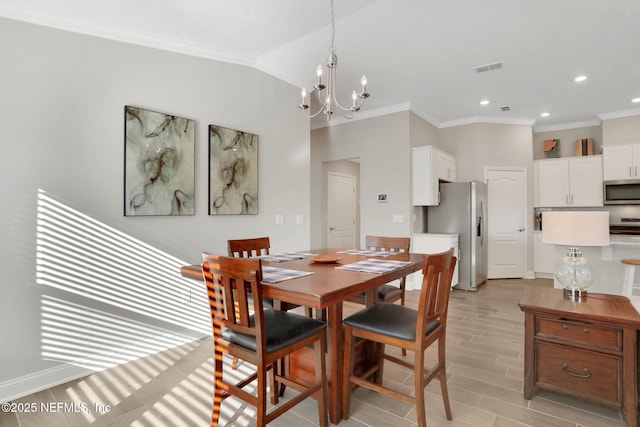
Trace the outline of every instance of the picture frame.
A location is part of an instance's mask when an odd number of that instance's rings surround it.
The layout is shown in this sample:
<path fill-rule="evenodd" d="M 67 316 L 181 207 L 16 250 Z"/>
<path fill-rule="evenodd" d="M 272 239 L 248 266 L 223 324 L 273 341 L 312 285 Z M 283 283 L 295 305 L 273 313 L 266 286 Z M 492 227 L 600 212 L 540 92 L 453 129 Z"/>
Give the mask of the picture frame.
<path fill-rule="evenodd" d="M 195 214 L 195 121 L 190 119 L 133 106 L 124 106 L 125 130 L 124 179 L 124 216 L 179 216 Z"/>
<path fill-rule="evenodd" d="M 209 198 L 208 203 L 209 215 L 258 215 L 258 135 L 217 125 L 209 125 Z"/>

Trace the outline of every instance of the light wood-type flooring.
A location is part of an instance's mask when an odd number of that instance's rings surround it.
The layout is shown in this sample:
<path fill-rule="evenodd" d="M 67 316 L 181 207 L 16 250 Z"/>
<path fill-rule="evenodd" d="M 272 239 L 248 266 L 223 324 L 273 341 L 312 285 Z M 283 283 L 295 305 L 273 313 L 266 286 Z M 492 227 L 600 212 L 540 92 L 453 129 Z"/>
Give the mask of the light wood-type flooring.
<path fill-rule="evenodd" d="M 523 315 L 517 304 L 525 286 L 551 287 L 551 280 L 490 280 L 476 292 L 452 291 L 447 336 L 447 363 L 449 391 L 454 421 L 446 421 L 437 379 L 426 388 L 427 423 L 430 427 L 451 426 L 499 427 L 548 426 L 560 427 L 579 426 L 602 427 L 624 425 L 621 414 L 617 411 L 549 392 L 537 391 L 531 401 L 523 399 Z M 133 426 L 147 427 L 208 426 L 210 422 L 212 389 L 212 362 L 210 337 L 18 399 L 22 403 L 63 402 L 83 402 L 88 405 L 109 405 L 109 410 L 102 413 L 82 411 L 41 412 L 16 414 L 0 412 L 0 427 Z M 378 426 L 410 427 L 416 425 L 415 410 L 411 405 L 364 390 L 357 390 L 353 395 L 351 419 L 339 423 L 345 427 Z M 272 426 L 317 426 L 316 402 L 310 399 L 276 420 Z M 223 404 L 223 419 L 227 426 L 254 426 L 253 409 L 236 400 L 228 399 Z M 411 390 L 412 374 L 406 369 L 387 364 L 385 368 L 385 381 L 400 389 Z M 419 291 L 409 291 L 407 305 L 416 306 Z M 347 314 L 363 307 L 348 303 L 344 308 Z M 435 354 L 430 348 L 427 361 L 434 361 Z M 241 372 L 247 367 L 241 364 L 237 370 Z M 295 392 L 287 389 L 285 396 Z"/>

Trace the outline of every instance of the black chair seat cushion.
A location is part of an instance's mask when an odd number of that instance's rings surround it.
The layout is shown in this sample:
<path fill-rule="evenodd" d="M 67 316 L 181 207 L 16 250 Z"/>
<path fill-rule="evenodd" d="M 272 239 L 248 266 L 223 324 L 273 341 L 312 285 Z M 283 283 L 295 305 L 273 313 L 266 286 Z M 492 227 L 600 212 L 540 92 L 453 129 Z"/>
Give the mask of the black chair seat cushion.
<path fill-rule="evenodd" d="M 282 301 L 281 304 L 281 310 L 284 311 L 288 311 L 293 309 L 299 307 L 299 305 L 286 302 Z M 263 298 L 263 309 L 271 309 L 275 308 L 274 304 L 274 300 L 270 298 Z M 250 304 L 253 305 L 253 296 L 249 294 L 248 298 Z"/>
<path fill-rule="evenodd" d="M 264 310 L 267 352 L 269 353 L 281 349 L 310 336 L 326 328 L 326 324 L 318 320 L 293 313 L 276 310 Z M 228 341 L 254 351 L 256 350 L 256 340 L 254 336 L 243 334 L 224 328 L 222 332 L 222 337 Z M 251 323 L 254 324 L 254 316 L 251 316 Z"/>
<path fill-rule="evenodd" d="M 416 310 L 395 304 L 377 304 L 360 311 L 344 319 L 344 323 L 352 327 L 399 339 L 410 341 L 415 341 L 416 337 L 416 324 L 418 312 Z M 427 335 L 441 324 L 438 319 L 427 325 L 425 336 Z"/>
<path fill-rule="evenodd" d="M 378 301 L 386 301 L 399 299 L 402 294 L 402 290 L 399 288 L 392 285 L 386 285 L 382 286 L 378 288 Z M 364 300 L 366 295 L 363 293 L 356 296 L 356 298 Z"/>

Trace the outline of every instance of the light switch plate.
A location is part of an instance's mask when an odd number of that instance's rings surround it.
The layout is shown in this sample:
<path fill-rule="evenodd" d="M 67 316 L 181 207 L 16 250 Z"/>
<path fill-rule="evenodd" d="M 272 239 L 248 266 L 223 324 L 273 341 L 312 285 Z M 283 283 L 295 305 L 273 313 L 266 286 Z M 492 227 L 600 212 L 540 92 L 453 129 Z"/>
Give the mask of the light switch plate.
<path fill-rule="evenodd" d="M 403 223 L 403 215 L 401 214 L 394 214 L 392 220 L 393 223 Z"/>
<path fill-rule="evenodd" d="M 283 214 L 276 214 L 276 225 L 283 225 L 285 221 L 285 215 Z"/>

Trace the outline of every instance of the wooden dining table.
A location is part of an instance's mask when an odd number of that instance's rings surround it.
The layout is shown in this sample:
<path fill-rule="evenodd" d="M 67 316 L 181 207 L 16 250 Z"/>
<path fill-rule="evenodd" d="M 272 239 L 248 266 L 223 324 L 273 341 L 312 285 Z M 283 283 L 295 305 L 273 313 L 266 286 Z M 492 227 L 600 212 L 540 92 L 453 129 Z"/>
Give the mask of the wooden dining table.
<path fill-rule="evenodd" d="M 424 254 L 398 253 L 380 259 L 404 261 L 409 264 L 387 272 L 377 273 L 351 271 L 335 268 L 340 265 L 345 265 L 371 258 L 380 258 L 369 255 L 340 254 L 341 249 L 324 248 L 311 250 L 304 252 L 320 255 L 332 256 L 340 259 L 335 262 L 314 262 L 311 257 L 283 262 L 264 262 L 265 265 L 314 273 L 306 276 L 274 283 L 263 282 L 264 296 L 275 300 L 313 308 L 319 313 L 326 313 L 328 344 L 327 370 L 330 392 L 329 418 L 334 425 L 341 421 L 341 399 L 342 385 L 341 370 L 343 354 L 343 303 L 353 297 L 366 292 L 366 304 L 371 305 L 377 302 L 377 288 L 385 284 L 422 269 L 424 258 Z M 291 372 L 302 377 L 313 375 L 313 363 L 305 364 L 307 358 L 302 356 L 298 358 L 292 357 L 290 363 L 301 365 L 300 369 L 291 368 Z M 182 266 L 181 275 L 186 278 L 203 281 L 201 264 Z"/>

